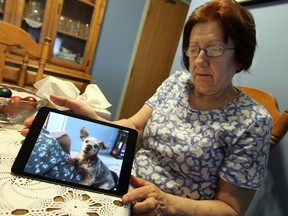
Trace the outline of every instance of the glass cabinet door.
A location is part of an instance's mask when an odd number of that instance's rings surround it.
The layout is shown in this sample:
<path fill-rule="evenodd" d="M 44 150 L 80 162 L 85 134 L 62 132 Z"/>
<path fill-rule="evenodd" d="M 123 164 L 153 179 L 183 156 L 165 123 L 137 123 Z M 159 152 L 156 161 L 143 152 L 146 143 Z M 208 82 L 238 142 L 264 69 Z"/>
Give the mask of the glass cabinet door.
<path fill-rule="evenodd" d="M 93 79 L 90 73 L 94 57 L 94 53 L 98 40 L 106 5 L 106 0 L 0 0 L 0 19 L 13 25 L 20 27 L 30 34 L 34 40 L 40 44 L 44 42 L 46 37 L 51 38 L 51 44 L 48 62 L 45 68 L 46 74 L 51 75 L 72 81 L 82 92 L 88 83 Z M 35 64 L 31 63 L 29 66 L 31 70 L 35 70 Z M 13 56 L 15 61 L 19 59 L 18 52 Z M 16 76 L 12 78 L 17 80 Z"/>
<path fill-rule="evenodd" d="M 41 33 L 42 31 L 44 14 L 45 12 L 46 0 L 25 0 L 25 2 L 22 19 L 21 26 L 24 30 L 28 32 L 35 41 L 39 43 L 40 41 Z"/>
<path fill-rule="evenodd" d="M 90 24 L 92 17 L 94 9 L 94 4 L 95 0 L 64 0 L 62 6 L 61 13 L 59 17 L 58 24 L 57 32 L 54 44 L 53 55 L 54 61 L 60 60 L 69 63 L 80 65 L 82 64 L 84 54 L 88 39 L 90 28 Z"/>
<path fill-rule="evenodd" d="M 0 0 L 0 20 L 4 20 L 4 21 L 20 27 L 29 33 L 36 42 L 43 42 L 45 36 L 41 35 L 43 34 L 43 29 L 47 29 L 47 25 L 47 21 L 46 24 L 43 19 L 46 12 L 47 5 L 49 5 L 47 0 Z M 50 4 L 53 0 L 49 0 Z M 44 34 L 48 33 L 46 31 L 45 30 Z M 48 7 L 49 10 L 52 7 Z"/>

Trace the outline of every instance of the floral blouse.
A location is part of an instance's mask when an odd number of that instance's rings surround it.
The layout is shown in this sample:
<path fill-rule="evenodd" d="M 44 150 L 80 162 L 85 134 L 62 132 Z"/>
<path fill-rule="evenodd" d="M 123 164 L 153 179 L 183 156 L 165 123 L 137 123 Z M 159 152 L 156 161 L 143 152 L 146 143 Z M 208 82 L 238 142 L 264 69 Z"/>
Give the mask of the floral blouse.
<path fill-rule="evenodd" d="M 269 142 L 271 134 L 272 119 L 268 112 L 260 105 L 248 96 L 239 90 L 239 95 L 231 102 L 222 108 L 205 111 L 194 110 L 189 106 L 188 97 L 189 93 L 193 87 L 189 73 L 183 72 L 177 72 L 172 75 L 159 87 L 157 91 L 146 103 L 153 109 L 153 113 L 144 130 L 142 146 L 135 156 L 134 165 L 137 176 L 155 184 L 166 192 L 184 197 L 196 199 L 213 199 L 217 191 L 219 178 L 237 186 L 255 190 L 259 188 L 262 182 L 269 155 Z"/>

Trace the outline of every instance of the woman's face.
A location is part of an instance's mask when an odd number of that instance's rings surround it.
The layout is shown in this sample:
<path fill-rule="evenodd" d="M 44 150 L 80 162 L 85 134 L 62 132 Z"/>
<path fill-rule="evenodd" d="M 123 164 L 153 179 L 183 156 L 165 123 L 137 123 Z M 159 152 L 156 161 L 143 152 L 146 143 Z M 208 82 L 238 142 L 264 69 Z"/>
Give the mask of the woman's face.
<path fill-rule="evenodd" d="M 232 87 L 232 78 L 236 72 L 237 66 L 234 56 L 235 49 L 231 49 L 229 50 L 225 50 L 222 56 L 216 57 L 207 57 L 203 49 L 198 56 L 189 58 L 189 67 L 195 88 L 199 93 L 207 95 L 221 94 Z M 229 39 L 226 45 L 223 40 L 224 37 L 221 25 L 216 21 L 209 21 L 211 22 L 198 23 L 193 27 L 190 35 L 189 46 L 197 46 L 202 49 L 208 46 L 219 45 L 223 46 L 225 48 L 234 48 L 233 42 Z"/>

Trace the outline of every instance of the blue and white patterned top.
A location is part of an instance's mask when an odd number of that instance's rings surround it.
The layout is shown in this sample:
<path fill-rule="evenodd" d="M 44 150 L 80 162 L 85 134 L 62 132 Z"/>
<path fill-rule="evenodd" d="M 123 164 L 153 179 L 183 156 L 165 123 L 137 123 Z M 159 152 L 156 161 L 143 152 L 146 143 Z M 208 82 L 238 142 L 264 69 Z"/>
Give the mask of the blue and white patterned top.
<path fill-rule="evenodd" d="M 157 90 L 154 96 L 149 99 L 146 103 L 153 108 L 153 113 L 144 130 L 142 148 L 136 153 L 134 166 L 137 176 L 155 184 L 166 192 L 184 197 L 196 199 L 213 199 L 217 191 L 219 178 L 238 186 L 255 190 L 259 188 L 262 182 L 268 159 L 269 149 L 269 142 L 271 134 L 272 118 L 264 108 L 244 93 L 240 91 L 237 97 L 232 102 L 221 108 L 207 111 L 200 111 L 192 109 L 189 105 L 188 98 L 189 93 L 193 87 L 189 73 L 177 72 L 167 79 Z"/>

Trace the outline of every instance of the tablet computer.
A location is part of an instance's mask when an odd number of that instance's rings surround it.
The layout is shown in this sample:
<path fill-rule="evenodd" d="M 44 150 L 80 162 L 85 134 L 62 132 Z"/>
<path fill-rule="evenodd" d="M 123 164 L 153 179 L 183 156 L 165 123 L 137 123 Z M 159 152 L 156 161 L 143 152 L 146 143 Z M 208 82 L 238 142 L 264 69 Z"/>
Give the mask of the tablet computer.
<path fill-rule="evenodd" d="M 80 116 L 67 111 L 61 111 L 46 107 L 44 107 L 39 110 L 13 164 L 12 169 L 12 173 L 14 174 L 54 183 L 96 191 L 112 195 L 121 196 L 127 192 L 128 188 L 137 139 L 137 131 L 133 129 Z"/>

